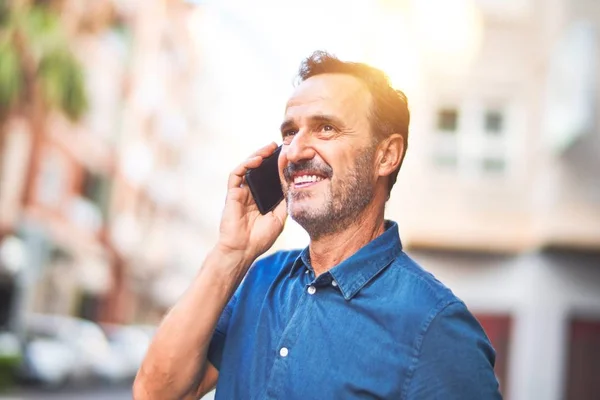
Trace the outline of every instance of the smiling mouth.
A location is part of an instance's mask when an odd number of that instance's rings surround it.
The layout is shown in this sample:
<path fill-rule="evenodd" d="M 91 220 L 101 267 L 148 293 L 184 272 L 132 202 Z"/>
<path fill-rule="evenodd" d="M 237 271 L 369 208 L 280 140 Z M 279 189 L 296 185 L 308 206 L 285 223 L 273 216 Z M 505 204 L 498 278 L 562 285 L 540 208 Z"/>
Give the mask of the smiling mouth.
<path fill-rule="evenodd" d="M 316 175 L 299 175 L 294 177 L 293 183 L 293 187 L 296 189 L 300 189 L 310 187 L 326 179 L 320 176 Z"/>

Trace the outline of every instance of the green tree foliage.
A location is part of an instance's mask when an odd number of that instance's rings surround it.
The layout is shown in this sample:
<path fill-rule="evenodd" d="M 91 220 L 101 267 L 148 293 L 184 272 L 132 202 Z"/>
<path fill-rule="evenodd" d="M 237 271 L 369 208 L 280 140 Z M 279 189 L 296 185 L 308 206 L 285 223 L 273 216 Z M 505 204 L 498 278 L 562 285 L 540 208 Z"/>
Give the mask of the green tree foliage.
<path fill-rule="evenodd" d="M 69 48 L 69 43 L 61 28 L 59 19 L 54 10 L 45 5 L 34 4 L 30 5 L 9 5 L 3 4 L 0 8 L 0 109 L 5 112 L 23 108 L 27 103 L 32 101 L 30 85 L 37 85 L 38 91 L 48 109 L 57 109 L 63 112 L 72 120 L 77 120 L 86 112 L 88 104 L 85 90 L 84 71 Z"/>
<path fill-rule="evenodd" d="M 4 109 L 4 110 L 12 108 L 16 102 L 23 89 L 23 80 L 24 80 L 17 50 L 8 40 L 2 40 L 3 38 L 0 41 L 0 108 Z"/>

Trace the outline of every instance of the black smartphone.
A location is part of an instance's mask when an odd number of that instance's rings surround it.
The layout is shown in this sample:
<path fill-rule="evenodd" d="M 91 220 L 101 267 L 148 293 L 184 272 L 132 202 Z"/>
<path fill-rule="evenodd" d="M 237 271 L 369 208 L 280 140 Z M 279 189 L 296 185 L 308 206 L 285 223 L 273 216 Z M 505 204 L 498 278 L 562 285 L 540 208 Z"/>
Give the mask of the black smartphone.
<path fill-rule="evenodd" d="M 278 159 L 281 149 L 281 144 L 273 154 L 268 157 L 263 159 L 262 164 L 258 167 L 247 171 L 245 176 L 246 182 L 258 207 L 259 210 L 263 215 L 271 211 L 283 200 L 284 196 L 279 175 Z"/>

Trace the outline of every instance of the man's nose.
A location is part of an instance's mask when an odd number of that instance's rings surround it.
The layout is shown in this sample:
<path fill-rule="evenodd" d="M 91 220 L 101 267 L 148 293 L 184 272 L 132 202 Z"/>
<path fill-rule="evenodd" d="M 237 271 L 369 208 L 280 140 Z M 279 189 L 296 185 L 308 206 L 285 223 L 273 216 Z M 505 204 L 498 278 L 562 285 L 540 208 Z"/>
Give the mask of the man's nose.
<path fill-rule="evenodd" d="M 305 160 L 309 160 L 315 157 L 315 152 L 310 134 L 300 131 L 293 138 L 291 142 L 287 147 L 286 152 L 286 156 L 289 162 L 296 163 Z"/>

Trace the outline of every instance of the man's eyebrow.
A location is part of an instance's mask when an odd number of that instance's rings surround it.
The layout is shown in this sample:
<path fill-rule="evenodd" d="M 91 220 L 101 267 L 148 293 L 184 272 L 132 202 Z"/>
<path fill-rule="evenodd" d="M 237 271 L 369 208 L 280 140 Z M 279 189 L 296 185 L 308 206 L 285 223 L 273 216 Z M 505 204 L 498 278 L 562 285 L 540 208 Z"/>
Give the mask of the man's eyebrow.
<path fill-rule="evenodd" d="M 315 114 L 317 115 L 310 116 L 308 119 L 313 123 L 328 123 L 340 127 L 344 126 L 344 125 L 343 121 L 336 117 L 331 115 L 319 114 Z"/>
<path fill-rule="evenodd" d="M 295 126 L 294 120 L 288 119 L 281 124 L 280 129 L 280 130 L 282 133 L 294 126 Z"/>
<path fill-rule="evenodd" d="M 344 125 L 343 121 L 336 117 L 331 115 L 321 114 L 315 114 L 307 118 L 312 125 L 317 123 L 324 124 L 331 124 L 337 127 L 343 127 Z M 296 127 L 296 123 L 291 119 L 287 119 L 282 123 L 279 130 L 283 133 L 288 130 L 292 128 Z"/>

